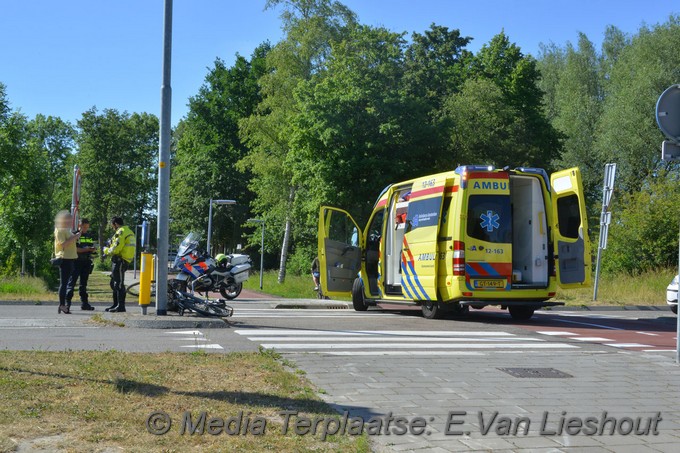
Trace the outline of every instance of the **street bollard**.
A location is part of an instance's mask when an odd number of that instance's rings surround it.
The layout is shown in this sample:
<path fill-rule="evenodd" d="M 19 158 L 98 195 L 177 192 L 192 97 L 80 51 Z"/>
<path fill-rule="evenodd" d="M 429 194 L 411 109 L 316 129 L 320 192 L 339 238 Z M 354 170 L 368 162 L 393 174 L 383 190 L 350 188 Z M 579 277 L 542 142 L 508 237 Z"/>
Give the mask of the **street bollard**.
<path fill-rule="evenodd" d="M 153 264 L 152 255 L 149 253 L 142 253 L 141 256 L 139 297 L 138 301 L 143 315 L 147 315 L 147 308 L 150 303 L 151 289 L 151 282 L 153 274 Z"/>

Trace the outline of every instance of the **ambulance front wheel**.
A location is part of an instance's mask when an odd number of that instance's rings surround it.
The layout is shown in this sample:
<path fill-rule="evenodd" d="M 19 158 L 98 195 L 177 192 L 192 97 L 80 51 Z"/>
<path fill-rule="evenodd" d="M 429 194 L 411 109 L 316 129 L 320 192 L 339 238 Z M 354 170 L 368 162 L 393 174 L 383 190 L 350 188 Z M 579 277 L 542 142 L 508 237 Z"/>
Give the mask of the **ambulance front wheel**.
<path fill-rule="evenodd" d="M 368 306 L 365 301 L 363 283 L 361 279 L 358 278 L 354 280 L 352 290 L 352 301 L 355 311 L 368 311 Z"/>
<path fill-rule="evenodd" d="M 509 306 L 508 309 L 511 316 L 514 320 L 529 320 L 533 316 L 534 312 L 534 308 L 522 306 Z"/>
<path fill-rule="evenodd" d="M 423 315 L 426 319 L 437 319 L 441 318 L 443 310 L 442 309 L 437 301 L 423 301 L 421 307 Z"/>

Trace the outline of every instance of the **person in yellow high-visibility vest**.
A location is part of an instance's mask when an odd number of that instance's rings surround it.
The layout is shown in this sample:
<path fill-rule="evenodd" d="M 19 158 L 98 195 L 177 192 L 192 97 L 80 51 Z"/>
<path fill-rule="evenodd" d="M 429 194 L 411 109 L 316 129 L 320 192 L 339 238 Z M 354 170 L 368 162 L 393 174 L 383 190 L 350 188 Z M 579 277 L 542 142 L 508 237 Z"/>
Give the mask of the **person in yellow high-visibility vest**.
<path fill-rule="evenodd" d="M 126 292 L 124 282 L 125 273 L 134 257 L 135 249 L 135 235 L 124 223 L 122 217 L 114 217 L 111 221 L 115 233 L 108 246 L 104 248 L 105 255 L 111 256 L 112 268 L 110 285 L 113 292 L 113 305 L 104 310 L 108 312 L 125 312 L 125 296 Z"/>

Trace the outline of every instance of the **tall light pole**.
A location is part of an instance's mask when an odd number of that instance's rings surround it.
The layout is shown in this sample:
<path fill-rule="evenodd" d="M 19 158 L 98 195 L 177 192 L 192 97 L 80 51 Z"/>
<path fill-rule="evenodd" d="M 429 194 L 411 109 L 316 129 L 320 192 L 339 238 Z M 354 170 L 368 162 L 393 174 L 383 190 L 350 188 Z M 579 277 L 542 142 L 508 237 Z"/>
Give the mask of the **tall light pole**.
<path fill-rule="evenodd" d="M 172 20 L 173 0 L 164 0 L 163 59 L 162 70 L 160 129 L 158 169 L 157 236 L 156 314 L 162 316 L 167 315 L 167 274 L 169 222 L 169 204 L 170 200 L 169 193 L 171 124 L 171 101 L 172 95 L 171 80 Z"/>
<path fill-rule="evenodd" d="M 261 291 L 263 288 L 263 267 L 264 249 L 265 227 L 265 221 L 261 219 L 248 219 L 248 223 L 254 223 L 261 224 L 262 228 L 261 229 L 261 245 L 260 276 L 259 287 Z"/>
<path fill-rule="evenodd" d="M 236 204 L 236 200 L 227 200 L 223 199 L 213 200 L 211 197 L 209 204 L 209 219 L 208 224 L 207 243 L 206 247 L 208 256 L 211 254 L 211 246 L 212 224 L 212 214 L 213 204 L 220 205 L 231 205 Z"/>

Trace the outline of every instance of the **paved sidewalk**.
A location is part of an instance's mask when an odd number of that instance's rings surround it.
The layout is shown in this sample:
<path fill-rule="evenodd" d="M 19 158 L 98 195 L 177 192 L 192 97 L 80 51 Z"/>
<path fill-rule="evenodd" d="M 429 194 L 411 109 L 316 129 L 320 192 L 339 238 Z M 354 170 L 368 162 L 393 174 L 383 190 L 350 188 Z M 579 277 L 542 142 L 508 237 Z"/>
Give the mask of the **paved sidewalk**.
<path fill-rule="evenodd" d="M 647 355 L 642 353 L 579 351 L 567 353 L 511 353 L 488 356 L 412 357 L 357 357 L 353 358 L 312 354 L 289 355 L 314 383 L 326 392 L 322 397 L 341 411 L 349 410 L 351 415 L 367 417 L 391 412 L 394 416 L 423 417 L 427 420 L 427 432 L 419 436 L 409 435 L 371 436 L 379 451 L 529 451 L 676 452 L 680 447 L 680 367 L 667 357 Z M 542 419 L 547 412 L 549 428 L 554 431 L 561 417 L 596 417 L 599 421 L 604 410 L 609 417 L 652 418 L 660 411 L 662 420 L 658 424 L 659 435 L 609 435 L 609 427 L 600 435 L 540 435 Z M 497 435 L 495 430 L 503 425 L 494 423 L 488 434 L 482 435 L 481 413 L 483 425 L 488 425 L 498 410 L 497 422 L 503 417 L 527 417 L 531 423 L 526 436 L 522 426 L 516 435 Z M 508 367 L 551 367 L 574 377 L 565 378 L 516 378 L 498 369 Z M 443 435 L 449 411 L 466 411 L 467 415 L 458 417 L 464 424 L 451 426 L 451 430 L 464 431 L 470 435 Z M 627 429 L 628 421 L 623 421 L 622 429 Z"/>

